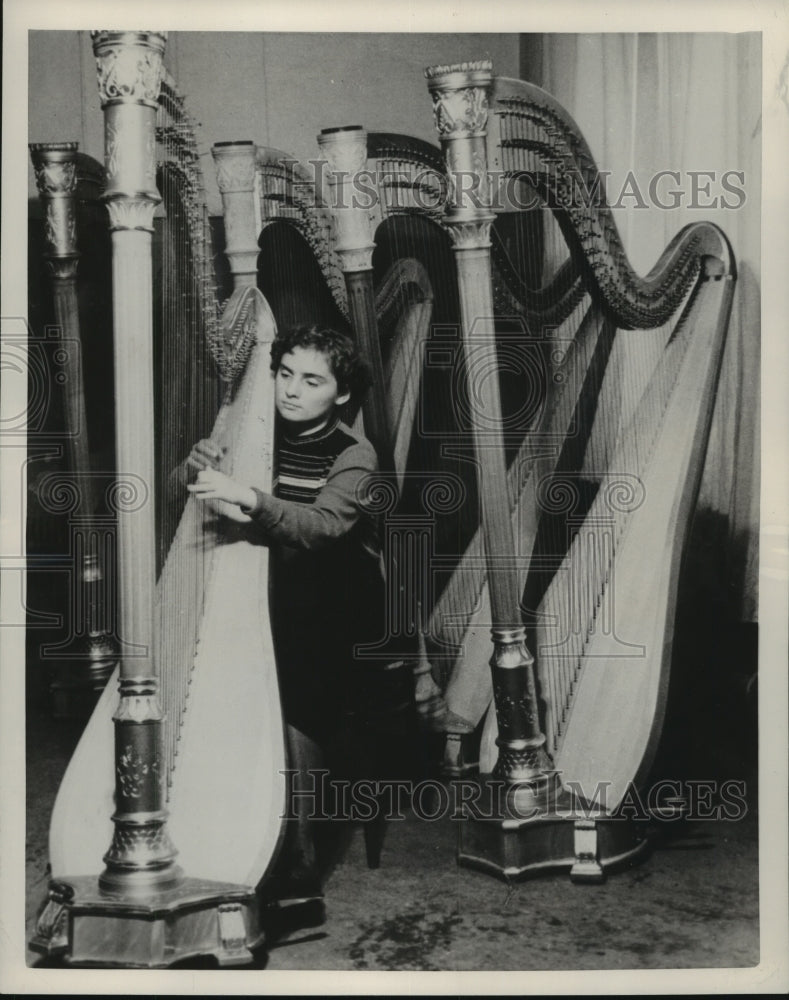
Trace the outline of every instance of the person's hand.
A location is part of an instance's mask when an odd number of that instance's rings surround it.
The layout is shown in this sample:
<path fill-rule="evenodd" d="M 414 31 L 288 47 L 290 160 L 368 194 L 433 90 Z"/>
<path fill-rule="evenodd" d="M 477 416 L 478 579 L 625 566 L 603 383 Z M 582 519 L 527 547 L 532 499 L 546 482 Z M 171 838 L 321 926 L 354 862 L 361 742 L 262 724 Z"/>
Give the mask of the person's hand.
<path fill-rule="evenodd" d="M 226 448 L 221 447 L 209 439 L 202 439 L 194 445 L 186 461 L 187 468 L 198 472 L 209 469 L 217 469 L 219 463 L 226 452 Z"/>
<path fill-rule="evenodd" d="M 218 470 L 212 469 L 205 469 L 198 474 L 196 482 L 187 486 L 188 490 L 201 500 L 217 500 L 249 508 L 255 507 L 256 496 L 252 487 L 244 486 Z"/>

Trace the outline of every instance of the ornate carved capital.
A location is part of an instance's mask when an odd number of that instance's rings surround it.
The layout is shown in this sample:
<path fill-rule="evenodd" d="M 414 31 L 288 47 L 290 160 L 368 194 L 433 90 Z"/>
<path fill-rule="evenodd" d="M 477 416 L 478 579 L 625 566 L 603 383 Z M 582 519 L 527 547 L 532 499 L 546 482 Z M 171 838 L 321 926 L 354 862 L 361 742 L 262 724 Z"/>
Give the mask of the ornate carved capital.
<path fill-rule="evenodd" d="M 62 261 L 62 266 L 51 269 L 55 278 L 73 277 L 77 255 L 77 234 L 75 197 L 77 186 L 77 142 L 30 144 L 30 151 L 40 198 L 45 210 L 44 224 L 48 258 Z"/>
<path fill-rule="evenodd" d="M 483 249 L 491 247 L 490 231 L 493 218 L 491 217 L 483 221 L 454 221 L 450 218 L 446 219 L 454 249 L 458 250 Z"/>
<path fill-rule="evenodd" d="M 343 128 L 322 130 L 318 137 L 319 148 L 326 159 L 331 173 L 335 174 L 342 173 L 352 175 L 366 168 L 367 162 L 367 132 L 360 126 L 352 126 Z"/>
<path fill-rule="evenodd" d="M 255 186 L 256 162 L 255 156 L 256 148 L 253 142 L 240 142 L 236 143 L 217 143 L 212 148 L 212 155 L 216 165 L 218 186 L 221 194 L 241 193 L 253 191 Z"/>
<path fill-rule="evenodd" d="M 345 273 L 372 269 L 372 255 L 375 245 L 372 238 L 370 218 L 368 212 L 362 205 L 359 176 L 367 167 L 367 133 L 361 126 L 323 130 L 318 137 L 319 147 L 328 164 L 329 207 L 333 219 L 334 237 L 334 248 L 340 259 L 342 269 Z M 369 187 L 364 188 L 365 197 L 369 198 Z"/>
<path fill-rule="evenodd" d="M 433 101 L 435 126 L 441 138 L 484 136 L 487 121 L 490 88 L 492 84 L 492 64 L 488 59 L 480 61 L 430 67 L 424 71 Z"/>
<path fill-rule="evenodd" d="M 341 249 L 338 245 L 337 250 L 341 267 L 344 272 L 356 272 L 372 269 L 372 258 L 374 247 L 374 243 L 367 246 L 354 249 Z"/>
<path fill-rule="evenodd" d="M 101 30 L 92 32 L 93 48 L 96 61 L 99 89 L 102 106 L 117 102 L 141 104 L 156 108 L 158 100 L 162 74 L 162 59 L 166 42 L 166 33 L 147 31 L 113 31 Z"/>
<path fill-rule="evenodd" d="M 111 230 L 140 230 L 153 231 L 154 202 L 145 197 L 137 198 L 118 198 L 107 201 Z"/>
<path fill-rule="evenodd" d="M 32 143 L 29 147 L 39 193 L 43 198 L 55 196 L 74 196 L 76 189 L 77 179 L 76 156 L 78 145 L 75 141 L 66 143 Z"/>
<path fill-rule="evenodd" d="M 426 73 L 433 104 L 435 123 L 447 163 L 446 223 L 486 223 L 492 220 L 490 183 L 488 175 L 485 141 L 489 100 L 493 79 L 491 62 L 485 61 L 429 68 Z M 457 249 L 489 245 L 486 229 L 476 232 L 463 225 L 454 237 Z"/>

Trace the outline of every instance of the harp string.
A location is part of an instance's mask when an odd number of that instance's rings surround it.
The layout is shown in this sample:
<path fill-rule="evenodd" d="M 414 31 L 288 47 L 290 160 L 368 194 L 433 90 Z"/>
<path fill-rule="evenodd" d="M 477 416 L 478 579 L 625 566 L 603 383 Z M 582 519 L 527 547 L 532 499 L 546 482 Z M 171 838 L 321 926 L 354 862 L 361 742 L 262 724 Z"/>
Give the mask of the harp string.
<path fill-rule="evenodd" d="M 435 266 L 424 267 L 421 261 L 431 258 L 424 246 L 437 239 L 449 241 L 436 224 L 415 214 L 416 205 L 428 198 L 436 183 L 434 175 L 419 177 L 423 162 L 392 145 L 387 136 L 369 135 L 368 180 L 375 182 L 377 198 L 372 208 L 377 246 L 373 262 L 379 330 L 395 459 L 395 470 L 402 493 L 397 512 L 420 509 L 420 491 L 425 486 L 408 478 L 406 468 L 425 468 L 408 457 L 414 441 L 413 423 L 427 411 L 420 408 L 420 369 L 426 320 L 434 303 L 432 289 L 444 284 L 449 266 L 437 274 Z M 281 263 L 279 287 L 261 284 L 281 322 L 293 322 L 300 309 L 300 321 L 328 321 L 350 332 L 344 278 L 331 242 L 331 215 L 312 173 L 277 150 L 258 150 L 258 174 L 263 232 L 260 245 Z M 312 256 L 297 268 L 290 266 L 299 247 Z M 404 626 L 416 636 L 417 623 L 409 621 Z M 357 427 L 362 428 L 360 412 L 356 415 Z"/>
<path fill-rule="evenodd" d="M 574 456 L 581 475 L 573 486 L 578 506 L 571 517 L 549 517 L 535 555 L 550 554 L 557 560 L 563 552 L 570 551 L 537 605 L 536 619 L 549 633 L 551 624 L 570 633 L 562 657 L 541 656 L 538 649 L 538 674 L 549 709 L 549 748 L 556 750 L 582 657 L 585 634 L 594 626 L 594 619 L 600 609 L 601 595 L 613 558 L 617 532 L 601 535 L 603 552 L 595 547 L 595 533 L 587 533 L 582 543 L 574 533 L 609 472 L 636 475 L 643 467 L 646 444 L 641 433 L 623 435 L 653 374 L 657 371 L 659 387 L 648 396 L 645 424 L 652 427 L 668 395 L 670 372 L 658 362 L 672 330 L 671 322 L 655 330 L 616 333 L 608 364 L 593 388 L 597 408 L 577 424 L 592 427 L 587 441 Z M 497 107 L 500 153 L 505 176 L 531 178 L 545 168 L 545 130 L 541 128 L 540 115 L 523 102 L 501 101 Z M 547 234 L 544 247 L 543 279 L 555 278 L 572 261 L 550 205 L 541 209 Z M 584 183 L 594 179 L 593 165 L 575 148 Z M 583 371 L 593 369 L 588 339 L 575 340 L 575 347 L 584 350 Z M 622 469 L 609 469 L 617 446 Z M 551 307 L 558 305 L 554 296 Z"/>
<path fill-rule="evenodd" d="M 536 415 L 506 435 L 510 500 L 516 522 L 531 519 L 539 522 L 517 552 L 526 619 L 565 628 L 569 622 L 586 624 L 570 631 L 571 651 L 541 672 L 548 702 L 555 706 L 566 702 L 576 675 L 570 663 L 582 655 L 584 631 L 594 617 L 608 563 L 592 548 L 570 570 L 578 575 L 568 587 L 567 554 L 575 537 L 565 517 L 543 515 L 537 494 L 541 484 L 576 470 L 582 471 L 572 484 L 581 495 L 583 508 L 575 512 L 579 524 L 599 490 L 619 441 L 653 372 L 672 325 L 656 333 L 616 332 L 581 286 L 577 265 L 556 216 L 544 197 L 525 223 L 522 215 L 496 219 L 493 257 L 501 369 L 512 360 L 524 372 L 536 365 L 543 379 L 536 386 L 504 387 L 510 415 L 522 406 L 525 393 L 537 394 Z M 408 470 L 453 471 L 466 481 L 469 497 L 462 511 L 437 522 L 435 557 L 443 569 L 426 639 L 436 647 L 462 647 L 464 632 L 485 583 L 484 553 L 478 526 L 477 486 L 473 465 L 456 456 L 470 445 L 469 427 L 457 405 L 456 382 L 426 367 L 405 389 L 404 405 L 418 412 L 408 454 Z M 457 325 L 455 265 L 447 236 L 439 223 L 440 201 L 435 212 L 425 209 L 425 191 L 439 186 L 443 168 L 438 150 L 416 140 L 372 133 L 369 166 L 377 180 L 380 202 L 374 264 L 377 284 L 393 261 L 414 258 L 428 269 L 436 294 L 431 336 Z M 286 221 L 301 232 L 314 253 L 335 302 L 342 301 L 339 269 L 332 256 L 325 216 L 317 209 L 308 213 L 298 166 L 273 164 L 271 153 L 261 174 L 263 222 Z M 535 165 L 531 150 L 540 146 L 539 128 L 529 116 L 506 108 L 501 115 L 501 153 L 505 174 L 523 184 Z M 532 573 L 543 578 L 529 590 L 526 568 L 541 559 L 562 568 L 551 586 L 552 573 Z M 628 442 L 624 469 L 640 469 L 642 442 L 636 437 Z M 512 346 L 513 319 L 526 322 L 528 348 Z M 419 501 L 406 478 L 400 510 L 416 510 Z M 393 349 L 385 322 L 381 332 L 384 357 Z M 446 683 L 453 663 L 438 656 Z M 449 459 L 441 445 L 449 439 L 458 445 Z M 570 439 L 570 449 L 560 454 L 555 438 Z"/>
<path fill-rule="evenodd" d="M 157 643 L 164 709 L 168 717 L 165 744 L 168 784 L 172 783 L 181 729 L 183 725 L 213 546 L 208 515 L 193 501 L 185 508 L 186 495 L 173 476 L 195 442 L 210 435 L 222 393 L 212 354 L 218 344 L 218 296 L 215 283 L 209 219 L 206 204 L 196 127 L 172 81 L 167 78 L 162 85 L 156 125 L 158 178 L 162 200 L 161 251 L 157 271 L 161 284 L 161 305 L 155 316 L 157 371 L 156 383 L 157 473 L 157 558 L 161 592 L 165 591 L 161 574 L 177 582 L 182 598 L 175 609 L 163 601 L 157 602 Z M 179 532 L 179 544 L 172 543 Z"/>
<path fill-rule="evenodd" d="M 557 632 L 543 626 L 537 652 L 540 678 L 550 691 L 547 707 L 547 734 L 552 754 L 560 751 L 572 704 L 573 694 L 587 665 L 583 652 L 595 628 L 615 637 L 614 608 L 610 600 L 616 551 L 629 522 L 631 509 L 617 509 L 617 503 L 605 497 L 606 481 L 597 482 L 599 492 L 590 509 L 590 520 L 604 525 L 599 533 L 594 530 L 579 531 L 573 538 L 562 568 L 549 585 L 539 605 L 543 622 L 554 621 L 554 608 L 570 604 L 569 616 Z M 618 434 L 615 456 L 617 475 L 630 477 L 633 483 L 642 483 L 660 428 L 661 418 L 673 391 L 692 333 L 687 314 L 695 297 L 690 293 L 678 321 L 661 327 L 657 341 L 663 341 L 663 350 L 648 389 L 641 393 L 638 413 L 631 409 L 627 432 Z M 615 490 L 616 480 L 608 481 Z"/>

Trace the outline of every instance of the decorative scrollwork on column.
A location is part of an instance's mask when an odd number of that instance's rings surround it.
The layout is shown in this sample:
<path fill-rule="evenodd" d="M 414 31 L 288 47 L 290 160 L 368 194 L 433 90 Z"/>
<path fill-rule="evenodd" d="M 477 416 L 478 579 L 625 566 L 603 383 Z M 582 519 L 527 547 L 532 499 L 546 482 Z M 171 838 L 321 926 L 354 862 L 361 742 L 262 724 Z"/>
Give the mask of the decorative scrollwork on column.
<path fill-rule="evenodd" d="M 45 212 L 44 220 L 46 248 L 45 255 L 49 268 L 55 278 L 67 279 L 75 277 L 78 257 L 77 244 L 76 209 L 77 172 L 76 161 L 78 146 L 75 142 L 62 143 L 36 143 L 29 146 L 40 198 Z"/>
<path fill-rule="evenodd" d="M 43 197 L 59 195 L 72 196 L 76 190 L 77 179 L 75 155 L 78 149 L 77 142 L 66 142 L 62 143 L 34 143 L 29 146 L 39 194 Z"/>
<path fill-rule="evenodd" d="M 144 202 L 158 203 L 160 199 L 156 185 L 155 140 L 155 117 L 163 71 L 162 61 L 166 40 L 166 33 L 151 32 L 93 31 L 92 35 L 101 101 L 105 116 L 105 162 L 108 183 L 105 198 L 110 205 L 116 200 L 127 200 L 132 204 L 113 219 L 113 228 L 148 229 L 152 228 L 152 210 L 146 211 L 143 207 Z"/>
<path fill-rule="evenodd" d="M 489 59 L 450 65 L 437 65 L 424 70 L 433 99 L 435 126 L 440 136 L 484 134 L 487 122 L 489 103 L 488 92 L 492 79 L 492 63 Z"/>
<path fill-rule="evenodd" d="M 162 59 L 166 42 L 166 33 L 149 31 L 124 32 L 120 31 L 99 30 L 91 32 L 96 60 L 99 90 L 102 107 L 113 101 L 136 102 L 156 108 L 162 76 Z"/>
<path fill-rule="evenodd" d="M 492 63 L 487 59 L 475 62 L 430 67 L 425 72 L 433 103 L 434 119 L 446 160 L 448 185 L 445 220 L 449 226 L 455 248 L 460 250 L 490 247 L 490 225 L 493 220 L 490 182 L 488 177 L 485 141 L 489 102 L 493 81 Z"/>

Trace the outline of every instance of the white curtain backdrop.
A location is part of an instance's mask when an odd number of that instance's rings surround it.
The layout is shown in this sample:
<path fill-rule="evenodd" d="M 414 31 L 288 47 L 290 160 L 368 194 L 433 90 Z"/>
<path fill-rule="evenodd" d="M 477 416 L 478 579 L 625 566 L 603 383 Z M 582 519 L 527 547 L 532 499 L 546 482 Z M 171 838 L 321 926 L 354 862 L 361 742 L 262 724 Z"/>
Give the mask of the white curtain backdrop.
<path fill-rule="evenodd" d="M 718 224 L 730 239 L 737 263 L 738 283 L 699 503 L 705 526 L 702 543 L 713 550 L 711 583 L 731 613 L 745 620 L 757 619 L 759 479 L 760 241 L 761 161 L 761 40 L 758 33 L 720 34 L 545 35 L 537 47 L 533 35 L 522 51 L 539 55 L 531 69 L 526 56 L 522 74 L 552 93 L 574 117 L 595 156 L 599 170 L 611 172 L 607 185 L 609 199 L 620 202 L 615 216 L 631 263 L 641 274 L 649 270 L 673 235 L 689 222 L 707 220 Z M 653 192 L 667 208 L 655 206 L 649 183 L 658 171 L 679 171 L 680 178 L 664 176 Z"/>

